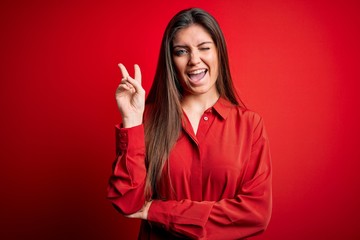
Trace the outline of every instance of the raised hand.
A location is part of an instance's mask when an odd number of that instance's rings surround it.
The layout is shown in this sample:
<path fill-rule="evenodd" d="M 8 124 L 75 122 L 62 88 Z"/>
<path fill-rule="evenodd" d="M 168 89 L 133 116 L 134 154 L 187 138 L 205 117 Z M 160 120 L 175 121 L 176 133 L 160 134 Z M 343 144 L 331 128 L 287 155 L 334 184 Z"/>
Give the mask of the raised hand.
<path fill-rule="evenodd" d="M 140 68 L 136 63 L 134 66 L 135 73 L 134 78 L 131 78 L 127 70 L 123 64 L 118 64 L 122 74 L 122 79 L 116 90 L 115 96 L 118 107 L 122 116 L 123 127 L 127 128 L 139 125 L 142 123 L 142 119 L 145 106 L 145 91 L 141 85 L 141 73 Z"/>

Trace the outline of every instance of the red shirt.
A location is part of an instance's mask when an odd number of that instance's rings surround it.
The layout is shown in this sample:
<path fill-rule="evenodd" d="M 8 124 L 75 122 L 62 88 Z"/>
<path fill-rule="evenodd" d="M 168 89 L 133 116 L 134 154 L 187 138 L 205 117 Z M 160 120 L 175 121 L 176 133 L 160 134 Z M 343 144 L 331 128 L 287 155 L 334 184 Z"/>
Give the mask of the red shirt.
<path fill-rule="evenodd" d="M 160 199 L 153 200 L 148 213 L 148 221 L 142 221 L 139 239 L 177 239 L 175 237 L 195 239 L 241 239 L 257 234 L 265 230 L 270 219 L 271 211 L 271 163 L 268 139 L 264 127 L 262 118 L 256 113 L 233 105 L 221 97 L 213 107 L 204 112 L 199 124 L 197 134 L 194 134 L 189 120 L 185 117 L 179 138 L 172 150 L 160 181 Z M 145 157 L 144 129 L 141 125 L 131 128 L 116 128 L 117 146 L 117 158 L 113 167 L 113 173 L 110 178 L 108 190 L 108 198 L 121 213 L 128 214 L 138 211 L 144 205 L 144 185 L 146 176 Z M 171 184 L 167 177 L 168 167 L 170 174 Z"/>

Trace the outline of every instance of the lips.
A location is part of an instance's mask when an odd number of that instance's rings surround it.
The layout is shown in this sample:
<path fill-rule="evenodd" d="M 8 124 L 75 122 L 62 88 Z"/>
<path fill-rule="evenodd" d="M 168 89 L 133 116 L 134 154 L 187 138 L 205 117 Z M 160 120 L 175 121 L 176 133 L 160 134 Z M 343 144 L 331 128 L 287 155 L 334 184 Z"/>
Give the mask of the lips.
<path fill-rule="evenodd" d="M 208 70 L 206 69 L 199 69 L 197 70 L 191 71 L 187 73 L 187 74 L 191 80 L 191 81 L 196 82 L 202 79 L 206 74 Z"/>

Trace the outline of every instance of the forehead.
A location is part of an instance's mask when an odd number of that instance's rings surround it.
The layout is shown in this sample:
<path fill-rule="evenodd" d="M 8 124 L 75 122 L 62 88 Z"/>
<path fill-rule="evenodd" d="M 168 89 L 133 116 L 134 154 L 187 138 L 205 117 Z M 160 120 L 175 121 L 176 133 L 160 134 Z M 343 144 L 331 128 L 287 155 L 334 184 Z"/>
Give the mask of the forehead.
<path fill-rule="evenodd" d="M 175 35 L 173 40 L 173 44 L 176 45 L 178 44 L 183 45 L 196 45 L 205 42 L 213 42 L 211 35 L 208 32 L 204 27 L 198 24 L 193 24 L 185 28 L 178 30 Z"/>

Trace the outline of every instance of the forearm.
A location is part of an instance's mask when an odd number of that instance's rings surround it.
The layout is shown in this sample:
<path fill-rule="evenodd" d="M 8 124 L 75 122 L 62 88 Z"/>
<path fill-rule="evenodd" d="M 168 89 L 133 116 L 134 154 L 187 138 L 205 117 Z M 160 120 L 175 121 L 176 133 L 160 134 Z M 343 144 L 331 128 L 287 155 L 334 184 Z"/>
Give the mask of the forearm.
<path fill-rule="evenodd" d="M 195 201 L 187 200 L 178 201 L 172 200 L 167 201 L 157 200 L 153 200 L 148 214 L 148 221 L 152 222 L 158 225 L 162 228 L 174 233 L 183 235 L 192 239 L 200 239 L 206 236 L 205 226 L 210 214 L 214 202 L 206 201 L 199 202 Z"/>
<path fill-rule="evenodd" d="M 238 196 L 233 199 L 225 199 L 218 201 L 205 201 L 199 202 L 188 200 L 178 201 L 170 200 L 168 201 L 154 200 L 149 210 L 148 216 L 148 220 L 154 223 L 162 228 L 174 233 L 183 235 L 192 239 L 239 239 L 255 235 L 265 230 L 269 222 L 271 214 L 271 192 L 264 192 L 264 195 L 254 196 Z"/>
<path fill-rule="evenodd" d="M 146 177 L 145 157 L 144 134 L 143 126 L 142 125 L 132 128 L 116 128 L 116 139 L 117 157 L 115 163 L 114 161 L 113 169 L 108 186 L 108 198 L 120 212 L 127 215 L 138 211 L 143 205 L 145 201 L 144 194 L 144 189 Z"/>

